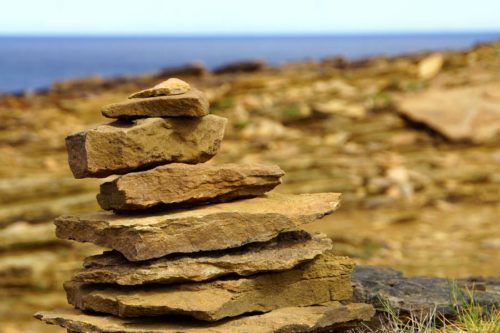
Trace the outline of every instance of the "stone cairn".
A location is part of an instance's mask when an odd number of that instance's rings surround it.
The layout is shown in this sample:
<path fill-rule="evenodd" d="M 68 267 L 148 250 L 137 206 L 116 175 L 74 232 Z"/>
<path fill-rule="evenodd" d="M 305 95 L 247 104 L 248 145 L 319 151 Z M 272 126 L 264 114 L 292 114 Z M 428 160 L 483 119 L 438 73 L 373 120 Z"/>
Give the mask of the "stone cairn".
<path fill-rule="evenodd" d="M 254 332 L 317 332 L 370 319 L 374 310 L 367 304 L 341 304 L 352 297 L 351 274 L 354 265 L 350 258 L 332 255 L 332 242 L 326 235 L 304 232 L 300 227 L 333 212 L 339 204 L 339 193 L 324 193 L 297 195 L 265 194 L 279 184 L 284 173 L 279 167 L 265 165 L 203 164 L 217 153 L 223 137 L 227 119 L 208 114 L 209 104 L 205 95 L 179 79 L 170 79 L 154 87 L 131 95 L 128 100 L 103 107 L 102 114 L 117 121 L 66 137 L 70 166 L 75 178 L 120 176 L 101 185 L 97 201 L 105 211 L 79 216 L 63 216 L 56 219 L 56 233 L 59 238 L 93 243 L 113 250 L 85 259 L 83 266 L 64 286 L 68 301 L 76 310 L 37 313 L 35 317 L 51 324 L 57 324 L 72 332 Z"/>

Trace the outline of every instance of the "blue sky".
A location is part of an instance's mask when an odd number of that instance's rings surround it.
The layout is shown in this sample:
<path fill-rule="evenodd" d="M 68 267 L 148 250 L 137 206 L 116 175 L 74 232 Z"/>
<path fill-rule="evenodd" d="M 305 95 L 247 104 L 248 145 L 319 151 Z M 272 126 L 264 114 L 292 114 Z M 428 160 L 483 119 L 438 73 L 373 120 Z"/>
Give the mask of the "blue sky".
<path fill-rule="evenodd" d="M 500 31 L 500 0 L 476 0 L 472 1 L 456 0 L 286 0 L 136 0 L 6 0 L 1 3 L 0 18 L 0 34 L 7 35 L 11 34 L 112 35 L 196 35 L 235 34 L 318 34 L 430 32 Z"/>

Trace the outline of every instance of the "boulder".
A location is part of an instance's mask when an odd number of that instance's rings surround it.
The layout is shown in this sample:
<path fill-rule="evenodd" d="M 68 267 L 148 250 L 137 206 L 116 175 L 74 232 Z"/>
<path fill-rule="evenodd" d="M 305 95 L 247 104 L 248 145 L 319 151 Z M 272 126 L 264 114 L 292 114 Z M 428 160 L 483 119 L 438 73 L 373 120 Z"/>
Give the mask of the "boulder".
<path fill-rule="evenodd" d="M 149 117 L 202 117 L 208 114 L 209 106 L 208 100 L 204 93 L 195 89 L 191 89 L 185 93 L 165 96 L 161 95 L 153 97 L 143 98 L 132 98 L 125 101 L 112 104 L 103 107 L 101 111 L 104 116 L 110 118 L 131 119 Z"/>
<path fill-rule="evenodd" d="M 290 269 L 301 263 L 311 260 L 326 251 L 331 249 L 332 245 L 330 238 L 323 234 L 310 234 L 304 231 L 296 231 L 283 233 L 271 241 L 262 243 L 252 243 L 240 248 L 221 251 L 202 252 L 198 254 L 182 255 L 174 255 L 141 262 L 131 262 L 116 251 L 107 251 L 102 254 L 86 258 L 84 264 L 84 268 L 73 276 L 74 281 L 89 283 L 113 283 L 121 285 L 138 285 L 155 283 L 160 284 L 168 284 L 189 281 L 202 281 L 230 274 L 245 276 L 268 271 L 281 271 Z"/>
<path fill-rule="evenodd" d="M 219 322 L 213 323 L 190 320 L 184 320 L 174 317 L 169 320 L 164 317 L 156 319 L 152 318 L 131 318 L 123 319 L 117 317 L 83 313 L 77 310 L 67 310 L 55 312 L 40 312 L 35 315 L 36 318 L 50 324 L 59 325 L 74 333 L 84 333 L 88 332 L 103 333 L 243 333 L 290 333 L 327 332 L 332 329 L 354 325 L 359 322 L 369 320 L 374 314 L 374 309 L 369 305 L 356 303 L 344 305 L 337 302 L 333 302 L 325 306 L 291 307 L 278 309 L 264 314 L 240 317 Z"/>
<path fill-rule="evenodd" d="M 94 177 L 104 177 L 114 174 L 121 174 L 140 169 L 144 169 L 173 162 L 198 163 L 207 161 L 217 153 L 223 137 L 226 119 L 212 115 L 200 118 L 182 118 L 177 119 L 165 118 L 149 118 L 130 121 L 118 121 L 71 135 L 66 138 L 66 144 L 68 152 L 68 162 L 75 178 Z"/>
<path fill-rule="evenodd" d="M 147 171 L 126 174 L 110 182 L 103 183 L 100 187 L 100 192 L 97 196 L 98 203 L 103 209 L 120 211 L 129 210 L 138 210 L 160 205 L 164 206 L 183 204 L 193 204 L 211 202 L 223 202 L 241 198 L 259 196 L 272 189 L 281 183 L 280 178 L 285 174 L 278 166 L 229 164 L 213 165 L 202 164 L 192 165 L 176 163 L 157 167 Z"/>
<path fill-rule="evenodd" d="M 238 247 L 249 243 L 267 241 L 277 236 L 280 232 L 295 230 L 302 224 L 309 223 L 333 212 L 339 205 L 340 193 L 323 193 L 296 195 L 289 195 L 270 193 L 265 196 L 226 203 L 207 205 L 187 209 L 163 212 L 150 215 L 117 215 L 110 212 L 101 212 L 79 216 L 63 216 L 56 219 L 56 234 L 59 238 L 76 240 L 82 242 L 90 242 L 119 251 L 130 261 L 138 261 L 161 257 L 173 253 L 186 253 L 216 250 Z"/>
<path fill-rule="evenodd" d="M 434 88 L 424 92 L 407 95 L 399 98 L 399 111 L 406 119 L 419 124 L 423 124 L 452 141 L 480 143 L 491 142 L 497 140 L 500 133 L 500 92 L 500 83 L 492 83 L 484 85 L 452 88 L 448 89 Z"/>
<path fill-rule="evenodd" d="M 262 60 L 256 59 L 249 59 L 227 64 L 214 69 L 214 74 L 227 74 L 242 73 L 246 73 L 257 72 L 262 70 L 266 67 L 266 63 Z"/>
<path fill-rule="evenodd" d="M 370 303 L 379 307 L 387 304 L 403 316 L 411 313 L 417 316 L 428 314 L 435 311 L 441 315 L 452 317 L 456 315 L 456 309 L 466 304 L 470 304 L 472 298 L 475 304 L 485 307 L 500 308 L 500 279 L 476 277 L 458 279 L 454 282 L 446 278 L 426 277 L 406 277 L 400 272 L 391 268 L 368 266 L 357 266 L 353 271 L 354 301 Z"/>
<path fill-rule="evenodd" d="M 352 295 L 352 290 L 350 277 L 354 262 L 347 257 L 336 256 L 330 251 L 313 260 L 284 272 L 260 274 L 244 278 L 229 278 L 206 282 L 170 285 L 124 286 L 93 284 L 85 284 L 74 281 L 68 281 L 64 285 L 69 303 L 81 310 L 88 310 L 125 317 L 158 316 L 172 314 L 180 314 L 190 316 L 199 320 L 214 321 L 247 313 L 262 313 L 284 307 L 316 305 L 333 301 L 348 300 Z"/>
<path fill-rule="evenodd" d="M 420 79 L 427 80 L 431 79 L 437 75 L 442 69 L 444 63 L 444 59 L 443 54 L 439 53 L 435 53 L 428 56 L 421 60 L 418 64 L 418 76 Z"/>
<path fill-rule="evenodd" d="M 209 74 L 210 72 L 203 63 L 199 62 L 189 63 L 184 65 L 178 66 L 168 67 L 162 68 L 156 76 L 158 78 L 181 77 L 202 77 Z"/>

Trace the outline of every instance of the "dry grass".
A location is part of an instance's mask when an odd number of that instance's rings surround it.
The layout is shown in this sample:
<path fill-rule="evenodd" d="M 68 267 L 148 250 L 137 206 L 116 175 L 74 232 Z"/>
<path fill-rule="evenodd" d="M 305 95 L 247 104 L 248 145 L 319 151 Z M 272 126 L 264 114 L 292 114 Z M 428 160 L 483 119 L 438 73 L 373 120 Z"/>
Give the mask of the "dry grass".
<path fill-rule="evenodd" d="M 383 308 L 378 310 L 384 313 L 380 327 L 375 329 L 366 326 L 354 329 L 349 333 L 500 333 L 500 309 L 494 307 L 490 308 L 483 307 L 474 301 L 473 292 L 469 290 L 463 291 L 453 283 L 450 292 L 450 302 L 455 305 L 456 311 L 455 316 L 451 319 L 444 318 L 437 312 L 435 308 L 427 313 L 413 313 L 408 317 L 402 317 L 399 312 L 386 302 L 382 302 Z"/>

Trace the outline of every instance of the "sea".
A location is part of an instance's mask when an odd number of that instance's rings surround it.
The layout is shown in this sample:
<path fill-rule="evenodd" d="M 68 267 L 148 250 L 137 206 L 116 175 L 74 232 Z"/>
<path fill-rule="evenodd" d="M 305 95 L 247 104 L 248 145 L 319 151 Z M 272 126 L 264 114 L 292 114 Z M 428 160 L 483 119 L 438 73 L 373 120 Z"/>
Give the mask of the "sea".
<path fill-rule="evenodd" d="M 161 37 L 22 37 L 6 36 L 0 37 L 0 92 L 16 92 L 46 88 L 55 80 L 87 76 L 99 74 L 105 77 L 152 72 L 168 67 L 182 65 L 194 62 L 203 62 L 209 69 L 228 63 L 248 59 L 261 59 L 273 65 L 295 60 L 316 59 L 334 56 L 342 56 L 351 60 L 377 55 L 393 55 L 428 50 L 456 50 L 469 48 L 477 43 L 491 41 L 500 39 L 500 32 L 494 33 L 434 34 L 390 35 L 283 36 Z"/>

